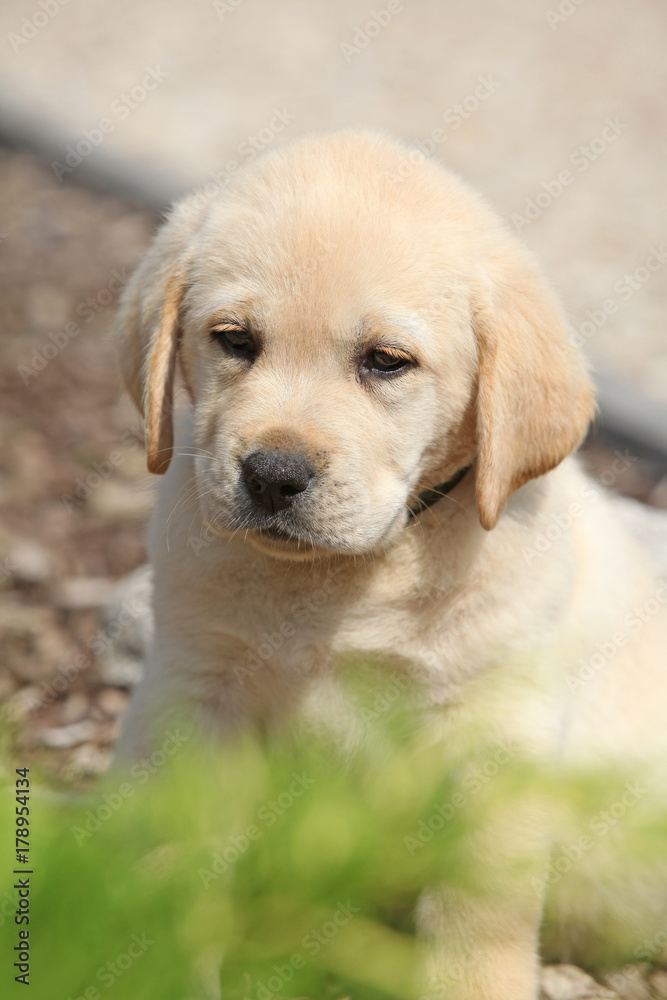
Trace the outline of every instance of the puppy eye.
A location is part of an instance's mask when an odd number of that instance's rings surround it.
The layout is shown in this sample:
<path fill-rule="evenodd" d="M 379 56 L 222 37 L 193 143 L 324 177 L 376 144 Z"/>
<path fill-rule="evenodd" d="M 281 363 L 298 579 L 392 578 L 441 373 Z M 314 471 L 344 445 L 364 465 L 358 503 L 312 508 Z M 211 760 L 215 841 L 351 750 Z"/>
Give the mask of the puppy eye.
<path fill-rule="evenodd" d="M 405 370 L 413 364 L 412 360 L 404 355 L 387 351 L 385 350 L 377 349 L 370 352 L 366 357 L 362 363 L 361 370 L 363 374 L 386 375 L 396 374 Z"/>
<path fill-rule="evenodd" d="M 229 354 L 236 357 L 253 360 L 257 352 L 256 345 L 250 332 L 240 327 L 229 327 L 225 326 L 216 328 L 211 331 L 211 337 Z"/>

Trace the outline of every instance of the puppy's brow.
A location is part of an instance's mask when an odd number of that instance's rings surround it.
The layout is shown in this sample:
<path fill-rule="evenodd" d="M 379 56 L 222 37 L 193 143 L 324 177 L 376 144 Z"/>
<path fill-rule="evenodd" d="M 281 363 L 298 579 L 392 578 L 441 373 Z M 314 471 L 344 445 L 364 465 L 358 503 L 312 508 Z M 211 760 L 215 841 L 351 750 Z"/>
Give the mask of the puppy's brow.
<path fill-rule="evenodd" d="M 430 327 L 420 315 L 412 315 L 387 313 L 376 315 L 370 315 L 363 318 L 358 326 L 358 333 L 366 335 L 381 332 L 394 332 L 399 335 L 404 334 L 411 337 L 422 338 L 428 334 Z"/>
<path fill-rule="evenodd" d="M 357 327 L 355 337 L 358 349 L 381 345 L 383 350 L 396 352 L 400 356 L 408 351 L 412 353 L 425 346 L 429 339 L 430 331 L 427 325 L 419 318 L 410 318 L 387 315 L 382 317 L 365 317 Z"/>
<path fill-rule="evenodd" d="M 208 289 L 208 294 L 202 294 L 202 289 L 193 288 L 184 298 L 185 313 L 193 325 L 210 327 L 225 322 L 231 322 L 246 326 L 254 323 L 256 311 L 252 303 L 236 294 L 228 296 L 223 292 Z"/>
<path fill-rule="evenodd" d="M 209 313 L 209 323 L 212 325 L 234 324 L 239 325 L 249 325 L 251 321 L 251 313 L 249 309 L 239 304 L 232 304 L 221 306 Z"/>
<path fill-rule="evenodd" d="M 247 319 L 238 314 L 230 314 L 228 313 L 220 314 L 219 313 L 209 318 L 207 325 L 210 329 L 226 330 L 241 329 L 250 329 L 252 325 Z"/>

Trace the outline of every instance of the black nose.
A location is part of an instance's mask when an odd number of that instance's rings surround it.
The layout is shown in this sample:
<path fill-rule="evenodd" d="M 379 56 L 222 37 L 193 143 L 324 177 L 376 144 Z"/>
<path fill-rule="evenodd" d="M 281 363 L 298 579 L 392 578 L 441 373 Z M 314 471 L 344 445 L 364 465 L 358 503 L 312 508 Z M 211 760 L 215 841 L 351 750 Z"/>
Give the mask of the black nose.
<path fill-rule="evenodd" d="M 296 496 L 306 490 L 313 476 L 313 470 L 302 456 L 280 451 L 257 451 L 248 456 L 242 463 L 242 475 L 249 493 L 254 503 L 272 513 L 287 508 Z"/>

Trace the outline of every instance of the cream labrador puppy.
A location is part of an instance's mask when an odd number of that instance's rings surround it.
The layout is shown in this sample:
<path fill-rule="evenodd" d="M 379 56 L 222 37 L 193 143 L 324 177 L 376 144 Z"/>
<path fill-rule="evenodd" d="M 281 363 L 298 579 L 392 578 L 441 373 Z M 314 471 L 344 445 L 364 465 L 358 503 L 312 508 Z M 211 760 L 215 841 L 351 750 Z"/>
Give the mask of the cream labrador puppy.
<path fill-rule="evenodd" d="M 121 753 L 139 753 L 186 710 L 202 728 L 227 739 L 248 725 L 276 725 L 299 710 L 337 717 L 336 663 L 348 654 L 372 656 L 415 679 L 427 719 L 443 740 L 467 740 L 474 761 L 478 728 L 527 752 L 578 760 L 629 760 L 656 754 L 665 741 L 667 588 L 615 504 L 584 476 L 573 454 L 595 411 L 591 382 L 559 308 L 529 256 L 479 198 L 450 173 L 381 135 L 354 130 L 307 138 L 258 160 L 221 193 L 193 195 L 175 207 L 124 293 L 117 326 L 122 372 L 131 395 L 145 416 L 149 469 L 164 476 L 150 535 L 156 633 L 144 677 L 127 714 Z M 537 1000 L 538 940 L 546 877 L 548 839 L 538 809 L 509 806 L 506 819 L 477 841 L 473 856 L 491 872 L 507 869 L 515 845 L 535 844 L 532 876 L 503 887 L 502 900 L 482 903 L 443 888 L 424 895 L 418 921 L 433 943 L 428 995 L 471 1000 Z M 667 924 L 667 911 L 641 915 L 646 878 L 625 874 L 626 903 L 619 917 L 638 937 Z M 590 915 L 572 912 L 575 943 L 615 899 L 619 880 L 612 870 L 593 898 Z M 174 441 L 173 400 L 178 384 L 188 405 Z"/>

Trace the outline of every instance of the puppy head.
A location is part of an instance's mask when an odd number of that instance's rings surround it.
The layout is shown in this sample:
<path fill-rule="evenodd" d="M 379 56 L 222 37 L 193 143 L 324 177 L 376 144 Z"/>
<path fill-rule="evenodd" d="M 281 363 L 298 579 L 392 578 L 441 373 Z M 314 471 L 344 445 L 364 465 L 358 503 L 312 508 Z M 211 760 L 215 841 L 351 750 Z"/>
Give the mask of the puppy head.
<path fill-rule="evenodd" d="M 433 163 L 412 164 L 404 147 L 371 133 L 353 131 L 307 138 L 260 160 L 214 201 L 195 195 L 183 202 L 162 229 L 126 291 L 117 324 L 125 381 L 146 418 L 149 469 L 164 473 L 172 453 L 171 408 L 177 362 L 194 407 L 197 484 L 204 518 L 220 534 L 242 529 L 251 543 L 273 554 L 297 557 L 323 552 L 361 553 L 393 541 L 404 528 L 414 499 L 475 460 L 478 514 L 485 528 L 493 529 L 510 494 L 530 479 L 550 471 L 580 443 L 594 409 L 590 383 L 561 315 L 529 258 L 467 187 Z"/>

